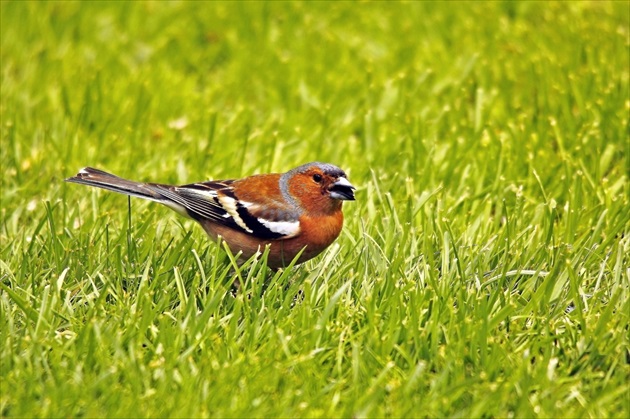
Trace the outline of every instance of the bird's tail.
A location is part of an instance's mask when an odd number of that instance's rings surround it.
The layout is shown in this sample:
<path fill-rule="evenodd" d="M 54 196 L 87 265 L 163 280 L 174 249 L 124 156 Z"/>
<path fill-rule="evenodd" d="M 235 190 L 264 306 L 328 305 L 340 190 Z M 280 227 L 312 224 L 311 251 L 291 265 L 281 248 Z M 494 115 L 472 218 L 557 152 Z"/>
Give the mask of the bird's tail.
<path fill-rule="evenodd" d="M 96 187 L 132 196 L 164 203 L 165 197 L 157 191 L 154 185 L 127 180 L 95 168 L 85 167 L 78 172 L 75 176 L 65 179 L 65 181 Z"/>

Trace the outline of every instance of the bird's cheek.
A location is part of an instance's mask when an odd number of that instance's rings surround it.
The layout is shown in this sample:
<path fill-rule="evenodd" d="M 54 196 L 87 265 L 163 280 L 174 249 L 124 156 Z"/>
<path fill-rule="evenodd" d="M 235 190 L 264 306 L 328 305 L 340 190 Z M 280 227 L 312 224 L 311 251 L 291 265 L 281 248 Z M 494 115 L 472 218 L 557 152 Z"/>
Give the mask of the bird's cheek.
<path fill-rule="evenodd" d="M 292 197 L 299 200 L 305 200 L 303 199 L 317 193 L 318 192 L 309 187 L 307 183 L 297 182 L 291 182 L 289 186 L 289 192 Z"/>

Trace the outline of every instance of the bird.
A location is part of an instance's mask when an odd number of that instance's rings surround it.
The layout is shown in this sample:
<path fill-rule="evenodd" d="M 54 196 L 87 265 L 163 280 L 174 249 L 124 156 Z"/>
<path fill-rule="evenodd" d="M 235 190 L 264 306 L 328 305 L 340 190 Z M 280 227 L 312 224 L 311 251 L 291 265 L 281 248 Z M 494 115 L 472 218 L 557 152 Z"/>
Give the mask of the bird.
<path fill-rule="evenodd" d="M 221 237 L 234 255 L 240 253 L 241 261 L 263 252 L 268 245 L 267 266 L 273 269 L 285 268 L 297 257 L 295 264 L 300 264 L 317 256 L 336 240 L 342 230 L 343 222 L 342 201 L 354 201 L 356 188 L 350 183 L 344 171 L 333 164 L 318 162 L 309 162 L 283 173 L 256 174 L 239 179 L 212 180 L 176 186 L 172 185 L 131 181 L 92 167 L 86 167 L 65 181 L 104 189 L 161 203 L 178 213 L 197 221 L 213 241 Z"/>

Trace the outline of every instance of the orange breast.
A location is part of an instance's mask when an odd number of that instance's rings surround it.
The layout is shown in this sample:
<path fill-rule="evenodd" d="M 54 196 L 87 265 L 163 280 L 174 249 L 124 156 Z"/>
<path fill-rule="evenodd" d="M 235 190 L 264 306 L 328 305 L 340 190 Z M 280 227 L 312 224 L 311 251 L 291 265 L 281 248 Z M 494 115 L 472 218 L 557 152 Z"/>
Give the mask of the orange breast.
<path fill-rule="evenodd" d="M 205 231 L 215 239 L 220 235 L 233 253 L 242 252 L 241 259 L 247 259 L 258 252 L 262 252 L 269 244 L 268 267 L 277 268 L 287 266 L 303 248 L 304 250 L 297 263 L 304 262 L 318 255 L 330 245 L 340 234 L 343 224 L 343 215 L 340 210 L 331 215 L 314 217 L 302 216 L 300 220 L 302 233 L 296 237 L 284 240 L 260 240 L 251 235 L 205 220 L 202 224 Z"/>

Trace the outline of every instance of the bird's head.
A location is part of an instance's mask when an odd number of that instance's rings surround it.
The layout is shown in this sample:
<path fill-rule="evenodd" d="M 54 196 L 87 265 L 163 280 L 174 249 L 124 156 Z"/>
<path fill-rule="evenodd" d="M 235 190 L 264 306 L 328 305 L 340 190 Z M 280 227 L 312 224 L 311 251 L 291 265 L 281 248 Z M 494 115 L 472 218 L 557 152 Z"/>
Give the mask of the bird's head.
<path fill-rule="evenodd" d="M 320 210 L 324 212 L 337 209 L 341 206 L 342 201 L 347 200 L 355 200 L 354 191 L 356 189 L 348 180 L 344 171 L 338 167 L 328 163 L 312 162 L 300 166 L 282 175 L 280 182 L 283 193 L 288 193 L 293 199 L 297 199 L 300 206 L 306 207 L 310 211 Z"/>

